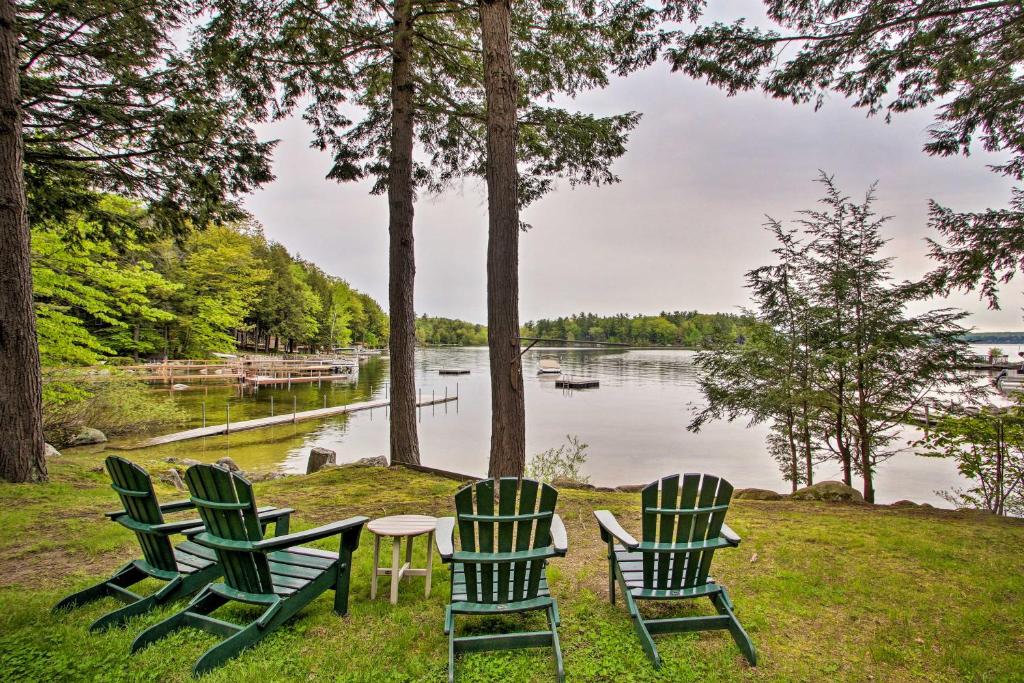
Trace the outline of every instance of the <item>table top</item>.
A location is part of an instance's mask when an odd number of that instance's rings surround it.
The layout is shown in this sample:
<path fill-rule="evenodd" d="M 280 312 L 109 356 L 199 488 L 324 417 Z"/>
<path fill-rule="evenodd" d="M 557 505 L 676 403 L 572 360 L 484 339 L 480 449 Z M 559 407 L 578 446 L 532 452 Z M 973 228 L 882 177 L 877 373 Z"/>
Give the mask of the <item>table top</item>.
<path fill-rule="evenodd" d="M 436 527 L 437 518 L 424 515 L 396 515 L 375 519 L 367 524 L 367 528 L 373 533 L 380 536 L 413 536 L 434 531 Z"/>

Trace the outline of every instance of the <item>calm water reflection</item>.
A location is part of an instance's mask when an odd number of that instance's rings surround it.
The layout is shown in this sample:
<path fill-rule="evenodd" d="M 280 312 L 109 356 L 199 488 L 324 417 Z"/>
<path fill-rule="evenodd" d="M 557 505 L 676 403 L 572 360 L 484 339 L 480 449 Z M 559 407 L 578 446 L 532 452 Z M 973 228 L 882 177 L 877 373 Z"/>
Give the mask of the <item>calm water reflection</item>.
<path fill-rule="evenodd" d="M 740 487 L 788 488 L 765 451 L 766 427 L 714 422 L 695 435 L 684 428 L 702 398 L 696 386 L 692 352 L 671 350 L 654 351 L 562 350 L 528 351 L 524 358 L 527 410 L 527 450 L 533 454 L 563 443 L 567 434 L 574 434 L 590 445 L 586 472 L 597 485 L 647 482 L 671 472 L 702 471 L 718 473 Z M 486 475 L 490 408 L 487 348 L 420 349 L 417 353 L 417 382 L 424 396 L 460 393 L 459 402 L 421 409 L 419 432 L 423 464 L 473 474 Z M 341 463 L 388 452 L 388 434 L 385 410 L 362 413 L 160 447 L 160 454 L 206 460 L 230 454 L 244 469 L 282 469 L 303 472 L 310 447 L 322 446 L 336 450 Z M 175 394 L 192 416 L 193 425 L 201 422 L 202 402 L 206 402 L 209 423 L 224 422 L 225 404 L 230 403 L 232 421 L 270 414 L 271 396 L 277 412 L 290 412 L 294 401 L 299 410 L 322 406 L 325 396 L 329 405 L 384 397 L 387 391 L 387 360 L 372 359 L 362 365 L 357 384 L 296 385 L 292 388 L 261 389 L 254 395 L 240 395 L 235 388 L 196 389 Z M 933 491 L 963 484 L 952 463 L 903 453 L 880 465 L 877 484 L 879 503 L 903 499 L 946 505 Z M 600 389 L 569 392 L 554 387 L 554 377 L 536 375 L 537 359 L 550 353 L 559 356 L 564 372 L 599 378 Z M 470 375 L 439 376 L 439 368 L 458 367 L 472 370 Z M 818 478 L 839 478 L 839 467 L 830 464 L 819 469 Z"/>

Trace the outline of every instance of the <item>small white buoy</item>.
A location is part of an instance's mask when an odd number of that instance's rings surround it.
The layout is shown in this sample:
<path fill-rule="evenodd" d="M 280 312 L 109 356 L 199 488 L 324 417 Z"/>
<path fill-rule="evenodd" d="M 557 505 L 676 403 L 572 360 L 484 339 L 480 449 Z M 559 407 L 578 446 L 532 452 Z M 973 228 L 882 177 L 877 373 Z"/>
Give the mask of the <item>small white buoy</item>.
<path fill-rule="evenodd" d="M 189 385 L 179 383 L 172 386 L 172 390 L 178 391 L 185 390 L 189 389 Z"/>

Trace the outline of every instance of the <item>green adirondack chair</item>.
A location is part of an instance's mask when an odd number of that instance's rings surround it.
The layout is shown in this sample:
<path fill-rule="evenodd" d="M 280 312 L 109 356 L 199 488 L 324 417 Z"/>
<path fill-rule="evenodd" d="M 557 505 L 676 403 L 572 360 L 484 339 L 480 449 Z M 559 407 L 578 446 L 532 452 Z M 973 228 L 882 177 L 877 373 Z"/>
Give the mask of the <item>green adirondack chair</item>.
<path fill-rule="evenodd" d="M 558 493 L 553 487 L 527 479 L 503 478 L 497 481 L 488 479 L 465 485 L 455 495 L 456 517 L 441 518 L 437 524 L 436 542 L 442 561 L 451 565 L 451 602 L 446 608 L 444 630 L 449 637 L 449 681 L 454 682 L 456 655 L 460 653 L 548 646 L 553 647 L 559 681 L 564 680 L 564 671 L 557 630 L 559 619 L 556 602 L 549 592 L 546 576 L 547 559 L 567 553 L 567 539 L 563 522 L 554 512 Z M 498 615 L 544 609 L 549 630 L 478 636 L 456 637 L 455 615 Z M 454 550 L 454 528 L 458 525 L 460 550 Z"/>
<path fill-rule="evenodd" d="M 612 513 L 606 510 L 595 511 L 602 539 L 608 546 L 610 600 L 615 603 L 616 580 L 620 587 L 635 629 L 648 656 L 657 668 L 661 666 L 661 659 L 652 637 L 656 634 L 721 629 L 728 629 L 740 649 L 751 665 L 756 665 L 756 649 L 733 612 L 733 605 L 725 588 L 708 575 L 716 549 L 738 546 L 740 539 L 724 522 L 733 488 L 727 481 L 711 475 L 684 474 L 681 484 L 679 475 L 669 476 L 648 485 L 642 492 L 642 542 L 638 541 L 621 527 Z M 710 598 L 718 615 L 646 620 L 640 613 L 636 601 Z"/>
<path fill-rule="evenodd" d="M 167 523 L 163 514 L 193 509 L 192 501 L 181 501 L 160 505 L 154 491 L 151 479 L 145 469 L 121 457 L 109 455 L 105 464 L 124 509 L 106 514 L 110 519 L 135 532 L 144 557 L 130 562 L 119 569 L 111 578 L 64 598 L 54 607 L 54 611 L 76 607 L 107 597 L 119 599 L 128 604 L 103 616 L 91 625 L 90 630 L 99 631 L 122 624 L 129 618 L 143 613 L 174 600 L 190 596 L 218 577 L 221 570 L 212 551 L 189 540 L 172 546 L 171 536 L 203 525 L 199 519 Z M 274 521 L 278 533 L 286 532 L 291 509 L 262 508 L 260 512 L 260 524 L 264 526 Z M 159 590 L 145 597 L 128 589 L 149 577 L 166 582 Z"/>
<path fill-rule="evenodd" d="M 214 669 L 262 639 L 322 593 L 331 589 L 335 590 L 334 611 L 342 615 L 347 613 L 352 554 L 358 546 L 362 526 L 369 520 L 365 517 L 354 517 L 309 530 L 271 538 L 263 538 L 251 484 L 241 475 L 214 465 L 195 465 L 186 472 L 185 481 L 206 528 L 189 530 L 187 535 L 197 544 L 213 551 L 223 571 L 225 582 L 209 584 L 181 611 L 142 632 L 131 645 L 133 653 L 181 628 L 194 627 L 225 638 L 199 658 L 193 670 L 197 676 Z M 260 606 L 266 609 L 256 620 L 242 626 L 210 616 L 213 611 L 231 601 Z M 331 537 L 341 536 L 338 553 L 301 547 L 303 543 Z"/>

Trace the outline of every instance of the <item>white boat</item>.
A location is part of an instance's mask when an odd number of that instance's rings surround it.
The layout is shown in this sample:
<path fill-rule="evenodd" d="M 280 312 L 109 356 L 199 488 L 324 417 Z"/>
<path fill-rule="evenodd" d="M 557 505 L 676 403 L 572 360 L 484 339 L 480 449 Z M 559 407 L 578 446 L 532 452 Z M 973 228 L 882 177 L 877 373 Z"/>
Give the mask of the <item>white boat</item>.
<path fill-rule="evenodd" d="M 561 371 L 560 361 L 556 358 L 547 357 L 539 359 L 538 363 L 538 374 L 561 374 L 562 370 Z"/>

